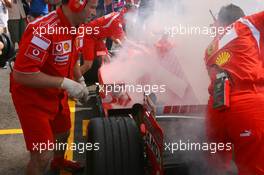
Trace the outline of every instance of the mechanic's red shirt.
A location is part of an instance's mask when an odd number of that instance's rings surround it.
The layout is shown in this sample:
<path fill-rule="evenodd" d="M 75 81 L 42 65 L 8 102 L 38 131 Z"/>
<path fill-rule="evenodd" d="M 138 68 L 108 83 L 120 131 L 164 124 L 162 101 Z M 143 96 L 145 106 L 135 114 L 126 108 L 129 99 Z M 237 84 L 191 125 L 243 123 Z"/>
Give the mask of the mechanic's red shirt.
<path fill-rule="evenodd" d="M 92 39 L 91 44 L 83 50 L 83 56 L 84 60 L 92 61 L 93 60 L 97 57 L 107 55 L 108 53 L 108 51 L 103 40 Z"/>
<path fill-rule="evenodd" d="M 100 39 L 104 39 L 109 37 L 113 37 L 117 39 L 122 39 L 124 35 L 124 33 L 122 23 L 122 15 L 118 12 L 113 12 L 109 14 L 99 18 L 87 24 L 87 26 L 89 26 L 93 28 L 97 27 L 97 32 L 94 32 L 93 35 L 95 38 Z M 87 35 L 84 37 L 88 36 L 90 35 Z"/>
<path fill-rule="evenodd" d="M 122 26 L 121 21 L 122 17 L 119 12 L 114 12 L 99 18 L 85 25 L 84 27 L 89 27 L 93 28 L 93 33 L 89 35 L 89 34 L 84 35 L 83 40 L 80 45 L 82 45 L 83 49 L 81 49 L 85 60 L 92 60 L 97 56 L 99 56 L 106 55 L 108 52 L 104 42 L 103 43 L 103 39 L 110 37 L 113 37 L 117 39 L 122 39 L 124 35 L 123 27 Z"/>
<path fill-rule="evenodd" d="M 78 48 L 78 52 L 82 52 L 83 56 L 83 59 L 89 61 L 93 61 L 96 57 L 101 56 L 107 55 L 108 53 L 108 51 L 103 40 L 101 39 L 97 39 L 93 37 L 85 37 L 85 42 L 86 44 L 84 48 L 83 46 L 83 42 L 84 42 L 82 37 L 78 37 L 78 40 L 80 47 Z"/>
<path fill-rule="evenodd" d="M 263 34 L 257 27 L 258 22 L 254 23 L 258 19 L 260 14 L 258 15 L 242 18 L 233 24 L 231 29 L 227 33 L 222 36 L 218 36 L 209 46 L 206 52 L 205 61 L 211 81 L 209 89 L 210 94 L 212 94 L 213 84 L 218 69 L 226 70 L 229 74 L 231 79 L 231 94 L 254 93 L 259 90 L 263 83 L 264 78 L 263 59 L 260 53 L 261 44 L 261 35 L 263 39 Z"/>
<path fill-rule="evenodd" d="M 62 12 L 61 7 L 47 15 L 36 20 L 28 25 L 20 43 L 19 50 L 14 67 L 14 71 L 20 72 L 26 74 L 42 72 L 52 76 L 67 77 L 72 77 L 72 69 L 77 60 L 76 54 L 75 40 L 76 36 L 65 32 L 67 28 L 70 32 L 71 25 Z M 66 97 L 66 93 L 62 90 L 55 88 L 31 88 L 16 82 L 11 78 L 12 87 L 11 91 L 14 98 L 21 99 L 21 103 L 27 103 L 32 104 L 32 107 L 36 107 L 42 110 L 53 114 L 57 112 L 59 108 L 60 101 Z M 64 31 L 54 31 L 53 29 L 59 30 L 62 29 L 63 26 Z"/>
<path fill-rule="evenodd" d="M 247 18 L 256 28 L 258 31 L 255 31 L 256 37 L 258 37 L 258 34 L 259 36 L 259 38 L 256 39 L 259 39 L 260 38 L 260 48 L 262 56 L 264 57 L 264 21 L 263 23 L 264 15 L 264 11 L 259 13 L 258 13 L 248 17 Z M 258 33 L 258 32 L 259 30 L 259 34 Z"/>

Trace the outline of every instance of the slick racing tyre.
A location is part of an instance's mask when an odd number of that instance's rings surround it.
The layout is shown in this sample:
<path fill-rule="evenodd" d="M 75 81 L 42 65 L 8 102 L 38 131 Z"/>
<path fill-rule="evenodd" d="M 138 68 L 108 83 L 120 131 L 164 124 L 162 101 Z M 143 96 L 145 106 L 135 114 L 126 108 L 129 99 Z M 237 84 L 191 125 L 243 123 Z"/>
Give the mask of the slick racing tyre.
<path fill-rule="evenodd" d="M 87 151 L 87 175 L 143 175 L 143 166 L 144 168 L 143 159 L 143 150 L 141 136 L 139 131 L 134 120 L 128 117 L 114 117 L 110 118 L 97 118 L 93 119 L 89 122 L 88 131 L 88 143 L 99 143 L 99 150 L 95 151 Z"/>
<path fill-rule="evenodd" d="M 15 49 L 13 44 L 10 38 L 7 34 L 3 33 L 1 34 L 0 35 L 0 42 L 2 42 L 4 46 L 4 47 L 2 51 L 2 55 L 0 55 L 0 67 L 1 67 L 5 66 L 6 62 L 15 55 Z"/>

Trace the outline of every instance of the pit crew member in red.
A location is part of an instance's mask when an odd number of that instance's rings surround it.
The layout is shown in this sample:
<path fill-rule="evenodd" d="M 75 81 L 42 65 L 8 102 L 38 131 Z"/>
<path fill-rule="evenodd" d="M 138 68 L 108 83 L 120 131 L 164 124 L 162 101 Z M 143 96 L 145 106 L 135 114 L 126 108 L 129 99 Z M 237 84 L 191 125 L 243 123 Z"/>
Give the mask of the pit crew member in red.
<path fill-rule="evenodd" d="M 237 166 L 239 175 L 264 175 L 264 96 L 264 87 L 263 83 L 264 77 L 264 68 L 263 51 L 264 25 L 263 21 L 264 17 L 264 12 L 259 13 L 252 16 L 244 17 L 244 12 L 237 6 L 232 4 L 221 8 L 218 17 L 218 26 L 228 27 L 226 33 L 220 36 L 217 36 L 207 49 L 206 54 L 205 61 L 211 81 L 209 89 L 210 96 L 208 104 L 207 123 L 207 133 L 210 141 L 220 143 L 233 143 L 234 147 L 234 152 L 235 162 Z M 219 152 L 220 160 L 222 160 L 222 169 L 228 170 L 228 166 L 232 158 L 232 151 L 227 151 Z M 213 159 L 217 155 L 211 155 Z"/>
<path fill-rule="evenodd" d="M 26 175 L 43 175 L 47 169 L 54 150 L 54 156 L 51 165 L 51 170 L 56 170 L 65 169 L 74 171 L 78 171 L 82 168 L 80 164 L 70 161 L 64 160 L 65 147 L 55 147 L 60 143 L 67 143 L 69 132 L 71 126 L 68 102 L 68 96 L 78 99 L 82 99 L 88 96 L 87 88 L 77 81 L 82 78 L 77 61 L 77 56 L 74 55 L 76 48 L 74 43 L 76 35 L 68 31 L 76 29 L 79 24 L 84 22 L 84 19 L 91 15 L 91 11 L 95 11 L 96 5 L 96 0 L 79 1 L 75 0 L 63 0 L 61 7 L 47 15 L 40 18 L 28 24 L 27 28 L 20 43 L 19 52 L 16 59 L 13 72 L 11 75 L 11 89 L 12 97 L 22 128 L 27 148 L 30 152 L 30 160 L 27 166 Z M 63 32 L 49 34 L 50 26 L 58 29 L 63 28 Z M 42 27 L 46 29 L 47 33 L 40 35 L 37 29 Z M 75 77 L 75 80 L 71 80 L 70 77 Z"/>
<path fill-rule="evenodd" d="M 122 23 L 123 16 L 121 16 L 119 12 L 113 12 L 105 16 L 99 18 L 85 25 L 93 28 L 97 28 L 97 32 L 96 32 L 91 35 L 84 35 L 83 40 L 83 47 L 82 51 L 83 57 L 83 65 L 81 66 L 81 70 L 82 74 L 86 73 L 91 67 L 95 58 L 98 56 L 106 56 L 108 55 L 108 51 L 103 40 L 107 38 L 110 38 L 117 43 L 121 45 L 121 42 L 124 37 L 124 33 Z"/>

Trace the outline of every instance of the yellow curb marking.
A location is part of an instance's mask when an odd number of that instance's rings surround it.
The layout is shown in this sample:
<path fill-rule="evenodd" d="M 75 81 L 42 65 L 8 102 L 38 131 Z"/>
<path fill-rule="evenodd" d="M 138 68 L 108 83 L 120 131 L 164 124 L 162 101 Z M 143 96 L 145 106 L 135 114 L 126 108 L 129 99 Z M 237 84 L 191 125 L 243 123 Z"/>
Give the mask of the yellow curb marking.
<path fill-rule="evenodd" d="M 23 134 L 23 133 L 22 129 L 3 129 L 5 130 L 0 130 L 0 135 L 4 135 L 19 134 Z"/>

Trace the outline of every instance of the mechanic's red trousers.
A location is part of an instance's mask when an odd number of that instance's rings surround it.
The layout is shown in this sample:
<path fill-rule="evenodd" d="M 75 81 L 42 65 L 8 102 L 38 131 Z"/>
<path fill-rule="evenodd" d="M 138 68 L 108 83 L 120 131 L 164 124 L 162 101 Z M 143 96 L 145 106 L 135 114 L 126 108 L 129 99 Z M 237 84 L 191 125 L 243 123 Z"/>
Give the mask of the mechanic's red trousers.
<path fill-rule="evenodd" d="M 217 110 L 212 108 L 212 97 L 209 99 L 206 124 L 207 124 L 207 135 L 210 142 L 227 143 L 231 142 L 234 146 L 234 159 L 239 171 L 239 175 L 264 175 L 264 93 L 251 93 L 249 94 L 238 95 L 236 96 L 231 96 L 230 103 L 230 108 L 222 111 Z M 231 162 L 232 158 L 232 152 L 224 151 L 222 152 L 218 152 L 218 156 L 216 155 L 210 155 L 210 157 L 216 157 L 220 156 L 220 159 L 218 158 L 223 166 L 220 168 L 227 168 L 227 165 Z M 211 161 L 216 163 L 217 162 L 218 166 L 220 165 L 219 161 Z"/>
<path fill-rule="evenodd" d="M 32 152 L 37 152 L 42 149 L 47 150 L 54 149 L 55 137 L 58 134 L 66 133 L 71 129 L 70 113 L 67 98 L 62 99 L 59 106 L 59 110 L 55 113 L 51 113 L 44 110 L 40 108 L 36 105 L 34 105 L 34 101 L 32 102 L 24 97 L 21 96 L 15 92 L 13 92 L 12 97 L 15 108 L 19 118 L 26 144 L 28 150 Z"/>

